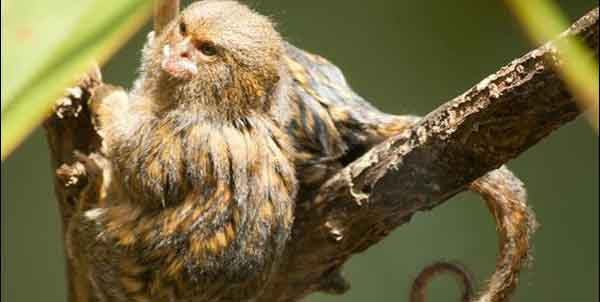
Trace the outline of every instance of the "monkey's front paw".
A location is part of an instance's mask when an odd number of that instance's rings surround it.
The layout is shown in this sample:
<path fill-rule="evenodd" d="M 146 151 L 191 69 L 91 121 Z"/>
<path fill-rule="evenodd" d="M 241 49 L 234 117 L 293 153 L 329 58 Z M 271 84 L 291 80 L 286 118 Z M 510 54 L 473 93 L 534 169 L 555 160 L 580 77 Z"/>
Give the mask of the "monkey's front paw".
<path fill-rule="evenodd" d="M 73 156 L 73 160 L 69 164 L 65 163 L 58 168 L 56 173 L 59 180 L 66 189 L 68 194 L 74 196 L 68 200 L 77 201 L 77 203 L 68 205 L 74 209 L 84 209 L 94 207 L 103 201 L 107 193 L 110 178 L 106 179 L 104 173 L 109 168 L 109 163 L 107 159 L 96 153 L 86 155 L 75 149 Z"/>
<path fill-rule="evenodd" d="M 102 178 L 102 169 L 100 166 L 105 159 L 98 155 L 94 153 L 87 155 L 80 152 L 76 150 L 74 153 L 74 157 L 78 162 L 82 164 L 85 169 L 85 172 L 88 179 Z"/>
<path fill-rule="evenodd" d="M 83 105 L 87 102 L 93 93 L 93 90 L 100 85 L 102 78 L 100 71 L 97 65 L 94 64 L 90 70 L 79 78 L 75 86 L 65 89 L 64 96 L 58 99 L 55 105 L 54 112 L 59 119 L 72 118 L 77 118 L 83 109 Z"/>
<path fill-rule="evenodd" d="M 78 117 L 83 108 L 82 103 L 82 98 L 84 93 L 83 89 L 79 86 L 76 86 L 65 89 L 65 95 L 57 100 L 54 111 L 56 115 L 59 119 L 63 119 L 71 117 L 74 118 Z"/>

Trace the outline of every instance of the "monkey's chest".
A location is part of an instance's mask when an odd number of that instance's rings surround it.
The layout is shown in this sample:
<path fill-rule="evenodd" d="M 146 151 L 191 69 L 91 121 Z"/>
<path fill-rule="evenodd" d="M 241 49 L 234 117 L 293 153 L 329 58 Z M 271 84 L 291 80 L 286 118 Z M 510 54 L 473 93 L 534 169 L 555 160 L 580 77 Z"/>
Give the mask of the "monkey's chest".
<path fill-rule="evenodd" d="M 152 204 L 157 207 L 173 206 L 184 202 L 190 198 L 196 198 L 200 201 L 210 199 L 214 194 L 230 195 L 240 204 L 251 204 L 254 199 L 268 200 L 281 194 L 293 195 L 296 189 L 294 169 L 286 153 L 281 147 L 285 143 L 278 140 L 266 126 L 258 126 L 251 129 L 242 130 L 229 126 L 216 126 L 209 124 L 182 129 L 160 125 L 146 129 L 140 129 L 139 133 L 145 133 L 128 139 L 128 143 L 123 146 L 116 159 L 116 169 L 124 191 L 133 198 L 134 203 L 142 202 L 146 205 Z"/>
<path fill-rule="evenodd" d="M 171 131 L 158 135 L 148 135 L 130 139 L 131 146 L 124 148 L 120 156 L 116 157 L 116 166 L 122 188 L 132 204 L 152 204 L 152 215 L 147 215 L 150 222 L 157 220 L 159 231 L 148 231 L 151 248 L 144 248 L 150 252 L 149 259 L 161 259 L 160 267 L 173 268 L 173 275 L 157 275 L 156 280 L 169 280 L 184 273 L 184 279 L 196 280 L 191 294 L 203 292 L 209 287 L 224 282 L 240 284 L 239 291 L 245 288 L 264 284 L 288 240 L 292 224 L 296 188 L 295 171 L 283 148 L 284 142 L 278 141 L 265 126 L 255 126 L 252 130 L 242 131 L 233 127 L 217 127 L 209 125 L 201 125 L 179 132 Z M 135 225 L 134 234 L 144 234 L 147 223 Z M 160 256 L 176 250 L 178 256 L 173 258 Z"/>

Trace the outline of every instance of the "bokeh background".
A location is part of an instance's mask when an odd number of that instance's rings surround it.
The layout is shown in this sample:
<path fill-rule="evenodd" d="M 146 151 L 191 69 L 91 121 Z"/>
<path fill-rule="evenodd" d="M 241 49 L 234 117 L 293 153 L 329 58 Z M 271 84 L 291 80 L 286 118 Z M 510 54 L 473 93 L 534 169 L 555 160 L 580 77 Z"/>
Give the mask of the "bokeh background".
<path fill-rule="evenodd" d="M 257 10 L 274 18 L 285 38 L 298 46 L 325 56 L 341 67 L 355 90 L 387 112 L 425 114 L 465 90 L 512 59 L 532 48 L 502 1 L 463 0 L 385 1 L 340 0 L 318 1 L 314 0 L 294 1 L 261 0 L 248 2 Z M 541 226 L 534 239 L 534 265 L 523 273 L 514 301 L 598 301 L 598 138 L 582 118 L 562 128 L 509 164 L 527 185 L 530 202 L 535 209 Z M 481 284 L 494 268 L 497 241 L 493 223 L 482 202 L 474 195 L 465 192 L 430 212 L 417 214 L 411 222 L 394 231 L 386 240 L 352 259 L 344 270 L 353 288 L 344 296 L 314 295 L 309 301 L 405 301 L 411 281 L 422 267 L 438 259 L 459 260 L 470 268 Z M 66 301 L 63 251 L 58 211 L 53 191 L 52 178 L 43 131 L 38 129 L 2 166 L 2 301 Z M 146 25 L 103 69 L 105 82 L 130 87 L 135 76 L 142 44 L 150 27 Z M 429 301 L 459 301 L 459 288 L 451 277 L 439 277 L 429 291 Z M 561 0 L 559 4 L 572 21 L 598 4 L 591 0 Z"/>

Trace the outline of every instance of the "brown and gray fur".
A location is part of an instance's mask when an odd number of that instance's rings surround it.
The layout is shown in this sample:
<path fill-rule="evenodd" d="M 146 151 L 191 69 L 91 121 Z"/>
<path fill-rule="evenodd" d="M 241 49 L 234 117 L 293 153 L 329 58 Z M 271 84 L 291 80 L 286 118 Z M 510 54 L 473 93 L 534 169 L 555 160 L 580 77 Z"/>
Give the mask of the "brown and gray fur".
<path fill-rule="evenodd" d="M 113 166 L 108 193 L 100 204 L 84 206 L 69 230 L 70 253 L 92 285 L 78 294 L 86 301 L 251 301 L 259 295 L 278 265 L 292 229 L 295 205 L 337 171 L 376 144 L 418 121 L 416 116 L 394 116 L 380 112 L 351 90 L 339 69 L 325 59 L 296 48 L 282 40 L 269 19 L 234 1 L 206 0 L 190 5 L 158 35 L 149 39 L 143 51 L 141 73 L 131 92 L 107 86 L 97 90 L 91 104 L 97 126 L 103 139 L 103 151 Z M 184 57 L 198 64 L 194 76 L 177 77 L 164 70 L 164 45 L 177 45 L 184 40 L 196 45 L 209 41 L 216 50 L 215 56 L 206 57 L 196 51 Z"/>
<path fill-rule="evenodd" d="M 111 159 L 114 169 L 115 189 L 106 206 L 86 211 L 81 218 L 92 222 L 81 236 L 95 235 L 97 240 L 86 249 L 92 263 L 92 273 L 99 301 L 212 301 L 217 295 L 223 300 L 240 301 L 250 299 L 269 279 L 289 237 L 297 188 L 292 158 L 294 151 L 284 130 L 285 118 L 282 114 L 287 103 L 285 79 L 280 71 L 282 58 L 282 42 L 269 20 L 234 2 L 222 1 L 206 1 L 193 4 L 160 35 L 149 41 L 144 50 L 140 78 L 128 96 L 123 92 L 111 91 L 92 105 L 97 116 L 96 123 L 101 130 L 107 157 Z M 191 81 L 173 78 L 161 69 L 162 46 L 177 38 L 179 22 L 184 22 L 196 39 L 209 39 L 218 47 L 219 55 L 199 67 L 199 72 Z"/>

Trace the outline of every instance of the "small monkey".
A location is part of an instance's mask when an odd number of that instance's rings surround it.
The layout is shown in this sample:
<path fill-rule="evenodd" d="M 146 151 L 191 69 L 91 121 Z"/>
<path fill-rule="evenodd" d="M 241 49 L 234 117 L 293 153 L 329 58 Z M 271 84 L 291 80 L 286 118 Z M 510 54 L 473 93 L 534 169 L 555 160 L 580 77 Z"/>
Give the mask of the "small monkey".
<path fill-rule="evenodd" d="M 103 139 L 103 153 L 110 162 L 111 170 L 106 180 L 107 192 L 100 204 L 83 204 L 68 229 L 69 253 L 90 283 L 76 290 L 82 301 L 258 301 L 262 290 L 277 270 L 294 222 L 294 209 L 302 194 L 315 189 L 340 169 L 360 156 L 376 144 L 419 121 L 416 116 L 396 116 L 382 113 L 352 91 L 338 68 L 323 58 L 301 50 L 283 40 L 270 20 L 236 1 L 205 0 L 193 3 L 155 36 L 151 35 L 143 49 L 140 75 L 130 92 L 106 85 L 96 90 L 90 104 L 96 126 Z M 510 233 L 501 239 L 512 262 L 499 268 L 498 282 L 512 286 L 528 248 L 530 214 L 522 198 L 511 203 L 510 213 L 499 213 L 497 218 L 519 213 L 518 234 Z M 485 195 L 484 186 L 497 184 L 497 179 L 483 178 L 472 184 L 472 189 Z M 490 285 L 481 296 L 504 297 L 508 290 Z M 490 208 L 494 208 L 504 192 L 500 190 L 489 194 Z M 508 170 L 500 169 L 496 174 L 501 181 L 514 179 Z M 509 181 L 507 189 L 520 189 L 520 183 Z M 506 301 L 496 297 L 487 301 Z"/>

